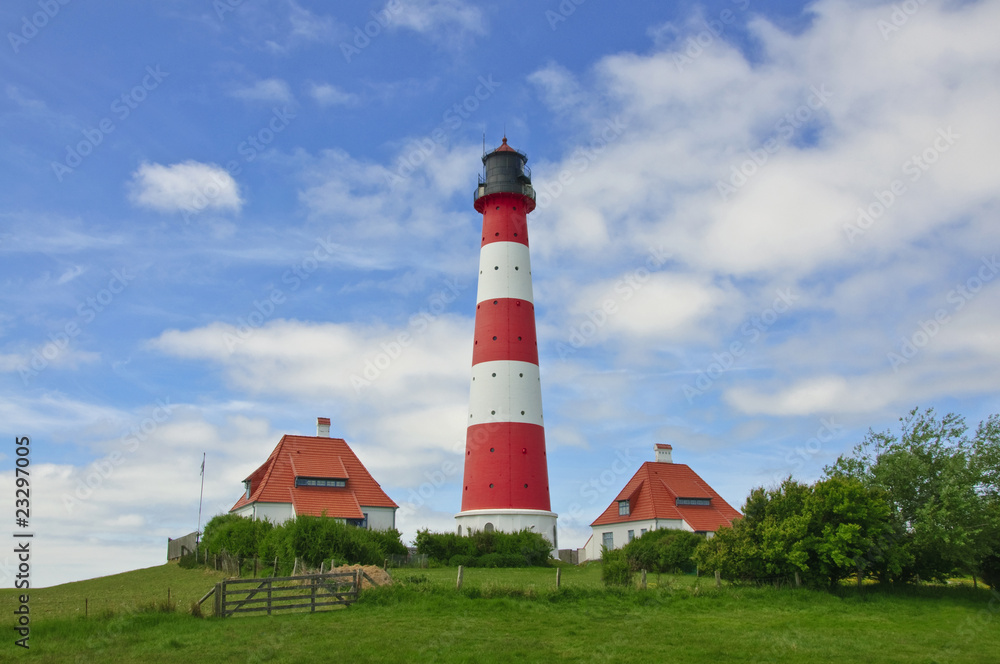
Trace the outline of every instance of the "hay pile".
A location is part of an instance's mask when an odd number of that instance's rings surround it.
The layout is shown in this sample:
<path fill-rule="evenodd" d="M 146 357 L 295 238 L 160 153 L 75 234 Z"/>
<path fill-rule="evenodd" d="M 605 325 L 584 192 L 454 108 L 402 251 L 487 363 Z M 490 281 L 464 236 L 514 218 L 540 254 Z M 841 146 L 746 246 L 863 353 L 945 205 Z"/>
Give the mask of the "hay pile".
<path fill-rule="evenodd" d="M 347 565 L 332 569 L 331 572 L 353 572 L 359 569 L 363 570 L 374 582 L 377 586 L 388 585 L 392 583 L 392 579 L 386 571 L 379 567 L 371 565 L 366 566 L 358 565 Z M 362 576 L 362 590 L 372 587 L 372 583 L 366 578 Z"/>

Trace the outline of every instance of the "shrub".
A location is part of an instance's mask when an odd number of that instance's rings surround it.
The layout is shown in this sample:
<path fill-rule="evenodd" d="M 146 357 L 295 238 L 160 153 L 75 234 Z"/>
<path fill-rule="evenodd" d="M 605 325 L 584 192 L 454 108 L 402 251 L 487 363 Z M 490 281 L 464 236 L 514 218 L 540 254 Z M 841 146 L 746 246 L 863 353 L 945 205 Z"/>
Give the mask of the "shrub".
<path fill-rule="evenodd" d="M 448 562 L 448 566 L 455 567 L 461 566 L 466 567 L 473 567 L 477 566 L 477 560 L 474 556 L 462 554 L 458 554 L 451 557 Z"/>
<path fill-rule="evenodd" d="M 633 571 L 644 570 L 660 573 L 694 572 L 697 566 L 691 557 L 699 545 L 705 541 L 704 537 L 690 531 L 675 529 L 659 529 L 650 531 L 626 544 L 623 548 L 625 557 Z"/>
<path fill-rule="evenodd" d="M 546 566 L 550 557 L 551 545 L 541 534 L 526 530 L 514 533 L 477 531 L 468 536 L 462 536 L 452 533 L 434 533 L 424 530 L 418 532 L 416 543 L 418 552 L 427 555 L 433 561 L 451 564 L 451 560 L 456 556 L 467 556 L 479 558 L 491 554 L 501 554 L 509 557 L 502 559 L 489 559 L 495 562 L 502 561 L 498 566 Z"/>
<path fill-rule="evenodd" d="M 499 553 L 487 553 L 478 558 L 478 566 L 488 568 L 504 568 L 525 567 L 529 566 L 524 556 L 519 554 Z"/>
<path fill-rule="evenodd" d="M 602 546 L 602 580 L 605 586 L 628 586 L 632 584 L 633 577 L 633 573 L 625 556 L 624 551 L 620 549 L 614 550 L 610 550 Z"/>

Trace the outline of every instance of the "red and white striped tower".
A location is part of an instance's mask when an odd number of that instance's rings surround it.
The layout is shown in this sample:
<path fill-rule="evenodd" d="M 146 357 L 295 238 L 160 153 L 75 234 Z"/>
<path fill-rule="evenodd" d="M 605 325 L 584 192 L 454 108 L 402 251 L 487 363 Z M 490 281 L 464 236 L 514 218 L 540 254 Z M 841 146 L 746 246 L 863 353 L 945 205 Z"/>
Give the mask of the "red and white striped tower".
<path fill-rule="evenodd" d="M 483 157 L 485 176 L 480 178 L 473 207 L 483 214 L 483 224 L 466 451 L 461 513 L 456 515 L 459 535 L 478 530 L 514 532 L 527 528 L 540 533 L 556 548 L 556 514 L 550 510 L 550 504 L 526 215 L 536 207 L 526 156 L 507 145 L 506 136 L 501 146 Z"/>

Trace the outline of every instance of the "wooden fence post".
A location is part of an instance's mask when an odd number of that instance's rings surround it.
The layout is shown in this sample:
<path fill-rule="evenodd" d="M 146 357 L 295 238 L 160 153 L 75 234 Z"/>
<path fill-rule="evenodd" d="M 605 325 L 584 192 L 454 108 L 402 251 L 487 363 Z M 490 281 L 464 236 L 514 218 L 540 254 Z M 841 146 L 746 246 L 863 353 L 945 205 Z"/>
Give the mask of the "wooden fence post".
<path fill-rule="evenodd" d="M 801 586 L 801 582 L 800 575 L 798 571 L 795 571 L 794 576 L 795 580 L 795 584 L 796 588 Z"/>
<path fill-rule="evenodd" d="M 276 556 L 274 561 L 273 576 L 277 576 L 278 557 Z"/>
<path fill-rule="evenodd" d="M 556 567 L 556 590 L 560 589 L 561 583 L 561 568 Z"/>
<path fill-rule="evenodd" d="M 215 585 L 214 602 L 214 615 L 218 617 L 223 617 L 223 611 L 223 583 L 220 582 Z"/>
<path fill-rule="evenodd" d="M 458 569 L 456 587 L 457 590 L 461 590 L 462 585 L 463 581 L 463 566 L 459 564 Z"/>
<path fill-rule="evenodd" d="M 311 612 L 315 612 L 316 608 L 317 582 L 317 578 L 313 578 L 311 581 Z"/>
<path fill-rule="evenodd" d="M 256 578 L 258 577 L 258 559 L 256 555 L 255 554 L 254 559 L 253 577 Z"/>
<path fill-rule="evenodd" d="M 267 585 L 267 614 L 270 616 L 272 613 L 272 592 L 273 582 L 270 580 L 268 580 Z"/>
<path fill-rule="evenodd" d="M 714 574 L 715 578 L 715 584 L 716 588 L 721 588 L 721 574 L 720 570 L 716 569 Z"/>

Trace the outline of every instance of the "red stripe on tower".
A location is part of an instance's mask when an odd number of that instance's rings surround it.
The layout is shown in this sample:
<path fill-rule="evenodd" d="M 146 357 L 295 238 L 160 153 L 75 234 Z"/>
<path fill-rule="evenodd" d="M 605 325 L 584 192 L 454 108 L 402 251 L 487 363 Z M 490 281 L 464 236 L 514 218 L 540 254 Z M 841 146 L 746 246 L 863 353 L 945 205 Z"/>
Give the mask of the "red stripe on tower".
<path fill-rule="evenodd" d="M 550 511 L 550 504 L 527 227 L 527 216 L 536 206 L 526 156 L 507 145 L 506 137 L 500 147 L 483 157 L 484 169 L 475 198 L 474 208 L 483 214 L 483 223 L 462 504 L 462 511 L 456 516 L 459 535 L 478 530 L 497 530 L 513 532 L 528 528 L 544 535 L 556 549 L 556 514 Z"/>

